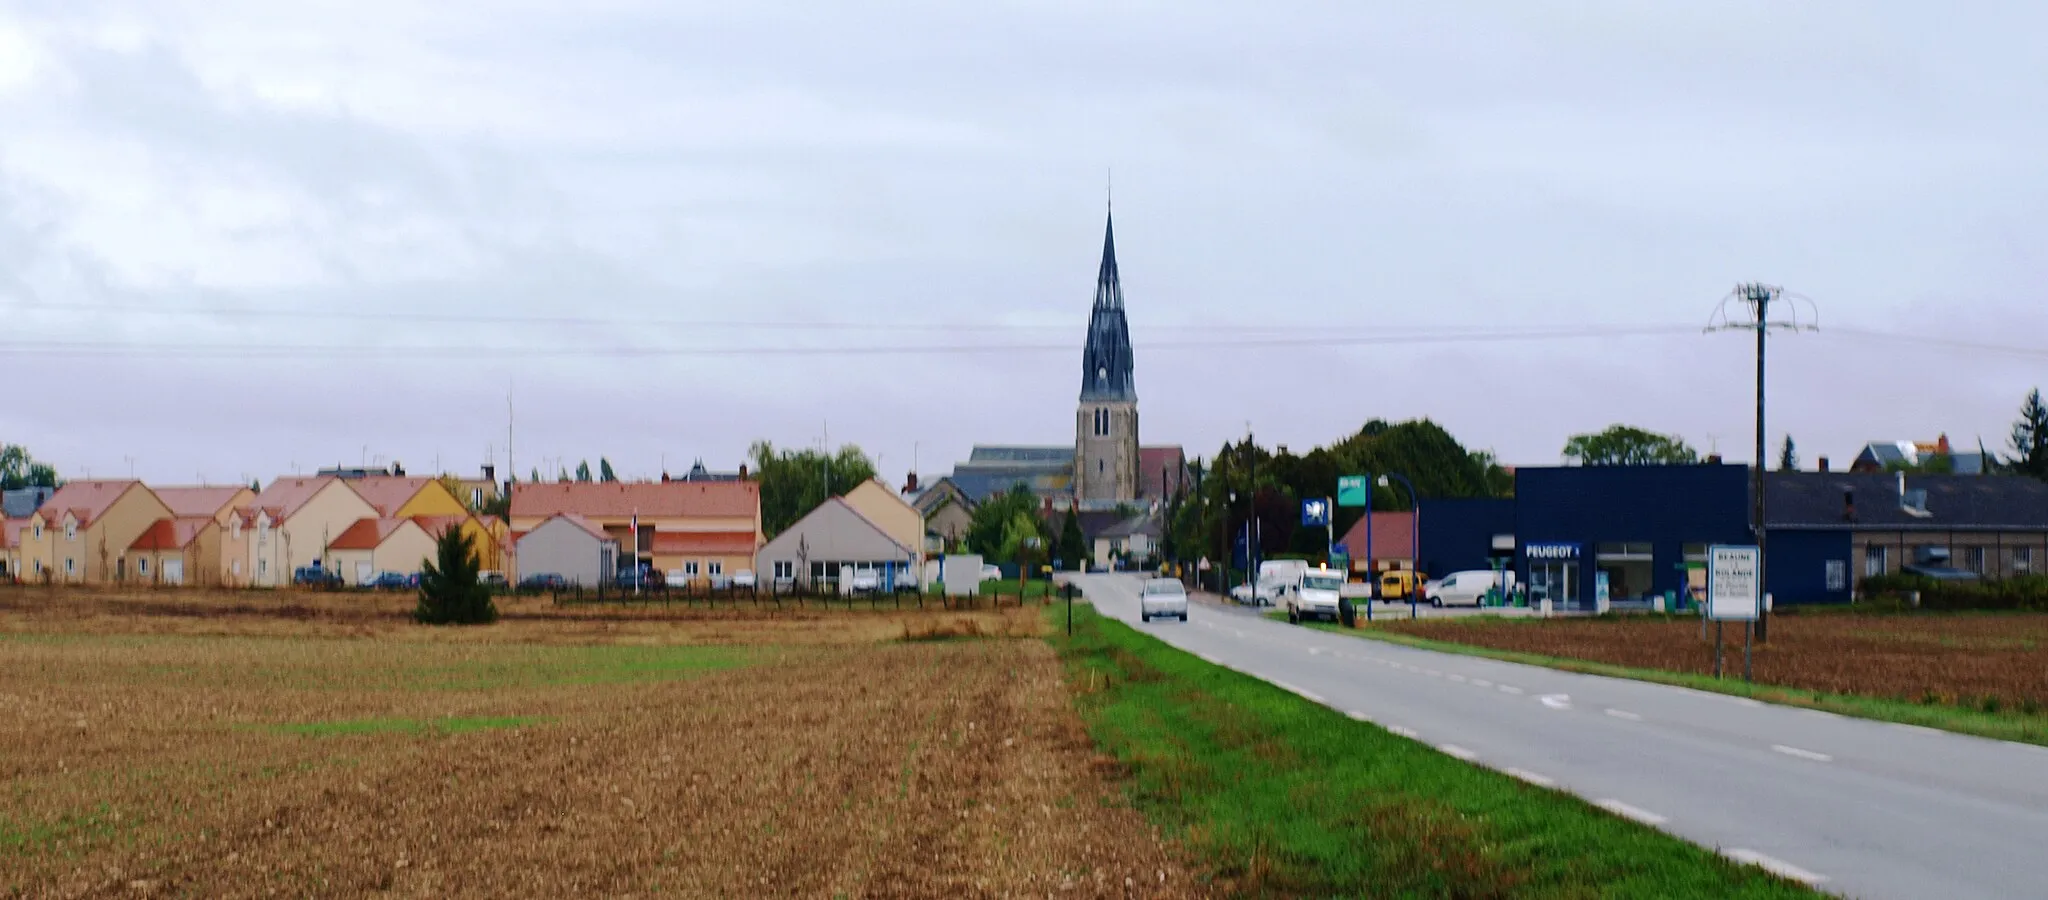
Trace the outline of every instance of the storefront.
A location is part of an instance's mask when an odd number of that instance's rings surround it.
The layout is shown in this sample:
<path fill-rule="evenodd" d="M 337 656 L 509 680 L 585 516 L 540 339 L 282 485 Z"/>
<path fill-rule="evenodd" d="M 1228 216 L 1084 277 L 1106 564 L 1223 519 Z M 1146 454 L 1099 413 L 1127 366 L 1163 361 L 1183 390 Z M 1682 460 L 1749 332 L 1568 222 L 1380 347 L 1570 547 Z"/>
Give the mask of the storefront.
<path fill-rule="evenodd" d="M 1677 466 L 1616 466 L 1523 468 L 1516 472 L 1515 533 L 1520 540 L 1519 569 L 1533 603 L 1547 593 L 1559 609 L 1594 610 L 1602 589 L 1612 608 L 1648 607 L 1653 596 L 1683 597 L 1695 578 L 1688 565 L 1703 561 L 1707 545 L 1751 543 L 1749 478 L 1746 466 L 1706 464 Z"/>
<path fill-rule="evenodd" d="M 1551 600 L 1555 609 L 1573 608 L 1580 603 L 1579 589 L 1582 549 L 1580 544 L 1569 542 L 1528 543 L 1523 549 L 1522 567 L 1526 574 L 1529 603 L 1537 607 L 1545 599 Z"/>

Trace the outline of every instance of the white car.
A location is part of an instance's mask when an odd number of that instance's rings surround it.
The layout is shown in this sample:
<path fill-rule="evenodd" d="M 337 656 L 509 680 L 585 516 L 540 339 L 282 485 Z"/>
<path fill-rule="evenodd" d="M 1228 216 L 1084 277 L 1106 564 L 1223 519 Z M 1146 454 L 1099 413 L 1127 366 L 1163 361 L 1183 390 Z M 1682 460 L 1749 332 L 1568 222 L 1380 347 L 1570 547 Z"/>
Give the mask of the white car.
<path fill-rule="evenodd" d="M 1310 617 L 1335 621 L 1340 619 L 1340 596 L 1344 578 L 1343 573 L 1326 569 L 1305 570 L 1296 576 L 1293 582 L 1280 588 L 1289 622 L 1296 622 Z"/>
<path fill-rule="evenodd" d="M 672 569 L 665 573 L 665 585 L 670 588 L 682 588 L 687 587 L 692 579 L 680 570 Z"/>
<path fill-rule="evenodd" d="M 1424 588 L 1424 596 L 1433 607 L 1457 605 L 1479 606 L 1488 591 L 1496 587 L 1512 588 L 1514 584 L 1513 574 L 1488 570 L 1468 570 L 1449 574 L 1440 580 L 1427 583 Z"/>
<path fill-rule="evenodd" d="M 879 590 L 880 584 L 880 573 L 873 569 L 859 569 L 852 574 L 849 587 L 855 593 L 871 593 Z"/>
<path fill-rule="evenodd" d="M 1152 578 L 1144 583 L 1140 597 L 1141 621 L 1148 622 L 1155 617 L 1174 617 L 1184 622 L 1188 619 L 1188 599 L 1183 585 L 1177 580 L 1169 578 Z"/>
<path fill-rule="evenodd" d="M 985 564 L 982 568 L 980 574 L 980 581 L 1000 580 L 1004 577 L 1000 567 L 992 564 Z"/>
<path fill-rule="evenodd" d="M 731 581 L 731 587 L 738 589 L 753 589 L 756 585 L 756 578 L 754 572 L 750 570 L 740 570 L 733 575 Z"/>

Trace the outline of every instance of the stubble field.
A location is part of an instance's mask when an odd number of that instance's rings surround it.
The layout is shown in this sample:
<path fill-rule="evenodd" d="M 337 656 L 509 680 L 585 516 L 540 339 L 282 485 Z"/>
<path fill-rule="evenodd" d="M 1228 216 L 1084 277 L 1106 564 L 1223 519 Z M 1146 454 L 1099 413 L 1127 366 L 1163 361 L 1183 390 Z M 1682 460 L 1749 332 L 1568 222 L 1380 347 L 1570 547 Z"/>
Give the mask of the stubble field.
<path fill-rule="evenodd" d="M 29 896 L 558 896 L 1194 896 L 1202 891 L 1186 864 L 1124 800 L 1076 718 L 1051 649 L 1032 637 L 1044 621 L 1038 609 L 975 612 L 786 612 L 557 609 L 536 602 L 514 603 L 499 626 L 430 630 L 405 623 L 406 599 L 0 592 L 0 844 L 0 895 Z"/>

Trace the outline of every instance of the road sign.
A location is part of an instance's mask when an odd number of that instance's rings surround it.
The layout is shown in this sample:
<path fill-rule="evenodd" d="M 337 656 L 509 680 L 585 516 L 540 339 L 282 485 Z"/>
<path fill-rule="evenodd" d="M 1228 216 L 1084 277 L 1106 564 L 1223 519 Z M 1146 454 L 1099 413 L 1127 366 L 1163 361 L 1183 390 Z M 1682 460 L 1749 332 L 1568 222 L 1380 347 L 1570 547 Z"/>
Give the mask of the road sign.
<path fill-rule="evenodd" d="M 1363 507 L 1368 505 L 1369 489 L 1367 475 L 1349 475 L 1338 478 L 1337 505 L 1341 507 Z"/>
<path fill-rule="evenodd" d="M 1715 545 L 1708 548 L 1707 575 L 1707 618 L 1718 621 L 1753 621 L 1759 618 L 1761 607 L 1761 586 L 1758 580 L 1760 549 L 1754 546 L 1733 546 Z"/>
<path fill-rule="evenodd" d="M 1330 509 L 1328 501 L 1323 498 L 1311 498 L 1302 501 L 1302 526 L 1326 526 L 1330 524 Z"/>

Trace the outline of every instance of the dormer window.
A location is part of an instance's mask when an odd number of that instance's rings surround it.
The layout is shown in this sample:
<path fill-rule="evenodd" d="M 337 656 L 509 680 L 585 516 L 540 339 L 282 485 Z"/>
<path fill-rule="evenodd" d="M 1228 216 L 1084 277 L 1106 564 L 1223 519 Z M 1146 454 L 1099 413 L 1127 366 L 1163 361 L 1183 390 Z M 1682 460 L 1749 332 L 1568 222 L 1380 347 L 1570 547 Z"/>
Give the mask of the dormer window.
<path fill-rule="evenodd" d="M 43 528 L 41 522 L 39 521 L 34 525 L 33 530 L 34 538 L 39 541 L 43 538 Z"/>
<path fill-rule="evenodd" d="M 240 540 L 242 528 L 240 519 L 237 517 L 231 521 L 230 530 L 232 539 Z"/>
<path fill-rule="evenodd" d="M 65 524 L 65 538 L 67 542 L 75 542 L 77 537 L 77 526 L 75 521 L 67 521 Z"/>

